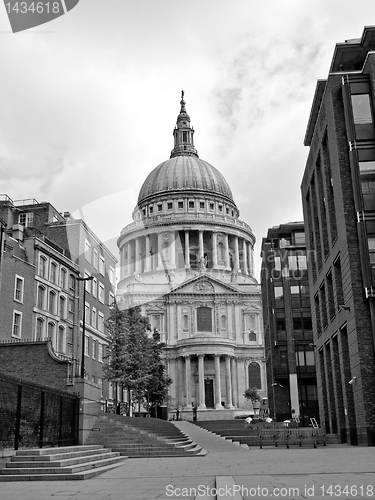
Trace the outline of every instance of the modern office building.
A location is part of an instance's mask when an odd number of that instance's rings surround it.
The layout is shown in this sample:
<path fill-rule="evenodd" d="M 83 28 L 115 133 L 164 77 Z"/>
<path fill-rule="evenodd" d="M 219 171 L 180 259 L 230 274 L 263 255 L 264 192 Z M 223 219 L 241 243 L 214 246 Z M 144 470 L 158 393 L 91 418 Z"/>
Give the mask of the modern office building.
<path fill-rule="evenodd" d="M 375 312 L 374 308 L 375 286 L 375 134 L 374 121 L 375 89 L 375 27 L 365 27 L 361 38 L 337 43 L 327 79 L 318 81 L 304 142 L 310 149 L 302 184 L 302 196 L 309 261 L 308 265 L 312 303 L 313 328 L 316 353 L 318 389 L 321 422 L 328 433 L 339 433 L 343 442 L 365 445 L 375 445 Z"/>
<path fill-rule="evenodd" d="M 133 215 L 133 222 L 123 229 L 118 240 L 121 268 L 117 294 L 120 307 L 127 307 L 132 304 L 141 304 L 143 313 L 149 317 L 152 329 L 157 328 L 166 344 L 165 356 L 169 375 L 173 380 L 170 392 L 173 407 L 189 412 L 193 406 L 198 406 L 200 419 L 233 418 L 234 410 L 251 408 L 251 404 L 242 396 L 248 387 L 257 387 L 262 397 L 266 396 L 265 366 L 260 288 L 253 274 L 253 250 L 255 238 L 249 225 L 239 219 L 239 212 L 228 183 L 217 169 L 199 157 L 193 141 L 194 132 L 182 97 L 180 111 L 174 131 L 174 146 L 170 158 L 152 170 L 142 185 Z"/>
<path fill-rule="evenodd" d="M 74 385 L 74 378 L 83 375 L 92 382 L 103 386 L 103 402 L 112 396 L 111 389 L 103 379 L 103 356 L 107 339 L 105 322 L 109 314 L 109 305 L 114 301 L 115 271 L 116 259 L 82 220 L 75 220 L 67 213 L 61 214 L 48 202 L 39 203 L 35 200 L 23 200 L 13 201 L 8 195 L 0 195 L 0 217 L 3 221 L 4 230 L 0 274 L 1 281 L 0 296 L 0 342 L 8 344 L 13 342 L 18 345 L 50 339 L 53 357 L 70 362 L 67 384 Z M 83 300 L 85 294 L 85 342 L 83 346 Z M 85 282 L 78 279 L 88 277 L 94 278 Z M 82 371 L 82 356 L 84 352 L 84 371 Z M 22 375 L 22 362 L 17 375 Z M 84 283 L 87 289 L 83 294 Z"/>
<path fill-rule="evenodd" d="M 269 228 L 266 238 L 262 239 L 262 263 L 261 278 L 265 347 L 267 370 L 267 380 L 270 415 L 279 421 L 296 417 L 305 425 L 309 425 L 309 418 L 314 418 L 319 422 L 319 417 L 311 313 L 304 226 L 303 222 L 292 222 Z"/>

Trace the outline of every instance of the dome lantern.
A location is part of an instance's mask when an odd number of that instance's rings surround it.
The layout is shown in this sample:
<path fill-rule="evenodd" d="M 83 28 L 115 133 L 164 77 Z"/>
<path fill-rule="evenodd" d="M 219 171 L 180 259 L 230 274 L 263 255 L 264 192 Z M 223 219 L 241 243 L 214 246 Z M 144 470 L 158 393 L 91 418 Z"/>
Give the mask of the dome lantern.
<path fill-rule="evenodd" d="M 174 149 L 172 150 L 170 158 L 177 156 L 186 155 L 193 155 L 198 157 L 198 153 L 194 146 L 193 140 L 194 130 L 190 124 L 190 118 L 186 111 L 185 105 L 186 103 L 184 99 L 184 92 L 182 89 L 181 94 L 181 99 L 180 103 L 181 107 L 180 112 L 178 116 L 175 128 L 173 132 L 174 140 Z"/>

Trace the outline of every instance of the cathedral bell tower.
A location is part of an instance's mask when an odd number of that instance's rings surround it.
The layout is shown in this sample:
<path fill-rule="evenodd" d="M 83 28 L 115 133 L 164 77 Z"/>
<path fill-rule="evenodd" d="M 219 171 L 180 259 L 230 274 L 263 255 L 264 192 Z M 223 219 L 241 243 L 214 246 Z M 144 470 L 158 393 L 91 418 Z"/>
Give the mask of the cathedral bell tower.
<path fill-rule="evenodd" d="M 198 153 L 194 146 L 193 140 L 194 130 L 190 124 L 190 118 L 186 111 L 184 97 L 184 91 L 182 91 L 181 102 L 180 100 L 181 107 L 180 112 L 178 116 L 175 128 L 173 132 L 174 138 L 174 148 L 171 152 L 170 158 L 177 156 L 189 155 L 190 156 L 192 155 L 198 158 Z"/>

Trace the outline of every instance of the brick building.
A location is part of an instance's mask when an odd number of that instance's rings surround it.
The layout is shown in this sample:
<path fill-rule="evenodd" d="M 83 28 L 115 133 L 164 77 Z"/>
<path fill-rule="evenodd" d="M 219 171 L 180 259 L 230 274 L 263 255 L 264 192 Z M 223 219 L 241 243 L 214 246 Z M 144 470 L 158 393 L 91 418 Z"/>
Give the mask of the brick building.
<path fill-rule="evenodd" d="M 316 351 L 318 390 L 321 421 L 328 433 L 339 433 L 343 442 L 352 444 L 375 445 L 375 315 L 374 310 L 375 280 L 375 151 L 374 105 L 375 101 L 375 27 L 365 27 L 361 38 L 337 43 L 327 79 L 318 81 L 304 143 L 310 149 L 302 184 L 302 196 L 309 260 L 309 273 L 312 302 L 313 331 Z"/>
<path fill-rule="evenodd" d="M 303 222 L 292 222 L 269 228 L 266 238 L 262 239 L 262 263 L 261 278 L 264 330 L 267 367 L 267 381 L 270 415 L 280 421 L 297 416 L 303 424 L 309 425 L 309 417 L 319 419 L 313 340 L 309 286 L 307 271 L 305 235 Z"/>
<path fill-rule="evenodd" d="M 84 365 L 86 378 L 102 387 L 103 400 L 112 398 L 112 391 L 103 377 L 103 359 L 107 337 L 105 322 L 109 314 L 109 306 L 114 300 L 115 272 L 116 259 L 82 220 L 75 220 L 67 213 L 61 214 L 48 202 L 39 203 L 35 200 L 12 201 L 6 194 L 0 197 L 0 217 L 5 227 L 1 257 L 0 322 L 0 340 L 5 345 L 12 343 L 20 345 L 27 341 L 34 341 L 36 345 L 41 340 L 50 339 L 54 357 L 71 362 L 69 383 L 74 383 L 74 377 L 80 376 L 83 346 L 85 351 Z M 85 345 L 82 346 L 83 306 L 83 288 L 86 283 L 85 302 Z M 93 281 L 81 282 L 76 278 L 92 276 Z"/>

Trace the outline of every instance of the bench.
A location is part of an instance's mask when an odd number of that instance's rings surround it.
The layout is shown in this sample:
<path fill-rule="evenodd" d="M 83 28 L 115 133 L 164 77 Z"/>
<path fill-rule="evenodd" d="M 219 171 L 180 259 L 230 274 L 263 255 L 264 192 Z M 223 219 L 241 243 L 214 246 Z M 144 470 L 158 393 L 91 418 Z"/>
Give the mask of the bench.
<path fill-rule="evenodd" d="M 288 428 L 284 429 L 260 429 L 258 430 L 258 434 L 260 441 L 260 448 L 262 449 L 263 445 L 267 445 L 274 444 L 276 448 L 280 444 L 286 444 L 287 449 L 291 445 L 298 445 L 301 447 L 304 442 L 307 444 L 312 444 L 315 449 L 317 447 L 318 441 L 322 442 L 323 446 L 326 446 L 325 435 L 321 429 L 292 429 Z"/>

